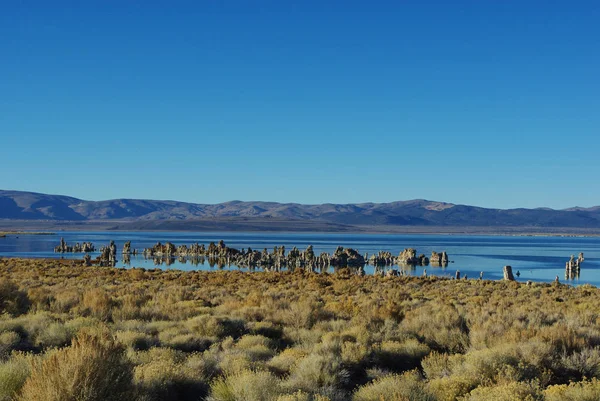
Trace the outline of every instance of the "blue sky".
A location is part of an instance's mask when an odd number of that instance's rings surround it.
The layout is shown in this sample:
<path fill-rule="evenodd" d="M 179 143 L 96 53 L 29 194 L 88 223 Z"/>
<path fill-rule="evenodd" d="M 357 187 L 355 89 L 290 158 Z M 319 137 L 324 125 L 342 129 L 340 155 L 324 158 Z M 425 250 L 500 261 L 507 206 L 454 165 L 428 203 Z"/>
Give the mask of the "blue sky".
<path fill-rule="evenodd" d="M 404 2 L 220 1 L 59 1 L 5 1 L 0 7 L 0 132 L 1 153 L 0 188 L 63 194 L 95 200 L 121 197 L 167 199 L 212 203 L 236 199 L 310 203 L 383 202 L 419 198 L 500 208 L 549 206 L 554 208 L 600 205 L 600 74 L 600 1 L 408 1 Z"/>

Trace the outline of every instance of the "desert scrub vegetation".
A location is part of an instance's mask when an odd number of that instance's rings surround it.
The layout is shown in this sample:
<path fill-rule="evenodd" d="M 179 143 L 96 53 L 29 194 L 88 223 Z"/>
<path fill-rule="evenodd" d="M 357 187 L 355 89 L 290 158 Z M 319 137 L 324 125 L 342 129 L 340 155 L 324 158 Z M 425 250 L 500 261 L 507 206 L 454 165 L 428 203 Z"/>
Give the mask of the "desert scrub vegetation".
<path fill-rule="evenodd" d="M 326 401 L 355 401 L 596 400 L 600 397 L 600 292 L 596 287 L 469 280 L 453 280 L 441 278 L 359 276 L 342 269 L 334 274 L 314 274 L 299 270 L 292 272 L 214 272 L 102 268 L 51 260 L 0 259 L 0 401 L 18 400 L 65 401 L 99 400 Z"/>

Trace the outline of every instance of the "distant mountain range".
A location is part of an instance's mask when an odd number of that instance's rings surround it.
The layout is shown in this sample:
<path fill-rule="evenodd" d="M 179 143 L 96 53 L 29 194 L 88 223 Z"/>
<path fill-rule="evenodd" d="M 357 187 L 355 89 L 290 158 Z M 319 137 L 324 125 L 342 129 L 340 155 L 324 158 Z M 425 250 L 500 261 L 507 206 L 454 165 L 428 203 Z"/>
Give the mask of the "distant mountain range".
<path fill-rule="evenodd" d="M 200 228 L 212 221 L 224 221 L 231 225 L 239 221 L 250 222 L 259 228 L 270 222 L 281 229 L 294 224 L 310 229 L 310 224 L 320 223 L 324 230 L 347 231 L 353 226 L 390 227 L 406 226 L 437 227 L 519 227 L 600 229 L 600 206 L 589 208 L 576 207 L 562 210 L 545 208 L 529 209 L 493 209 L 425 200 L 412 200 L 387 203 L 335 204 L 304 205 L 295 203 L 253 202 L 234 201 L 217 204 L 198 204 L 174 201 L 123 199 L 100 201 L 88 201 L 72 197 L 19 191 L 0 190 L 0 219 L 11 220 L 70 222 L 80 225 L 96 222 L 128 223 L 131 228 L 144 229 L 176 227 L 180 229 L 196 224 Z"/>

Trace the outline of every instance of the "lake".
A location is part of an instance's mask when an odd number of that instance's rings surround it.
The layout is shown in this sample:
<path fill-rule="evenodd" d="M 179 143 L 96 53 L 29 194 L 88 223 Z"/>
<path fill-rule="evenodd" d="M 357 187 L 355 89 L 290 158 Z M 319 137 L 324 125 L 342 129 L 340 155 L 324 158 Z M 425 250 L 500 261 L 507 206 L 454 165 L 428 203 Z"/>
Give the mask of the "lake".
<path fill-rule="evenodd" d="M 463 277 L 465 273 L 470 278 L 478 278 L 481 271 L 486 279 L 501 279 L 503 265 L 512 265 L 513 273 L 520 272 L 519 281 L 553 281 L 557 274 L 562 282 L 600 286 L 600 237 L 555 237 L 444 235 L 416 234 L 405 235 L 379 234 L 283 233 L 248 233 L 216 232 L 204 233 L 182 232 L 130 232 L 104 231 L 100 232 L 61 232 L 51 235 L 22 235 L 0 238 L 0 257 L 53 258 L 82 258 L 83 254 L 57 254 L 52 251 L 62 236 L 70 246 L 76 242 L 93 242 L 97 250 L 113 239 L 118 247 L 118 258 L 117 267 L 137 267 L 152 268 L 157 267 L 152 259 L 147 260 L 141 255 L 131 256 L 131 263 L 125 265 L 120 254 L 124 242 L 131 241 L 132 247 L 141 251 L 159 241 L 163 243 L 169 241 L 177 245 L 197 243 L 208 245 L 212 241 L 216 243 L 223 238 L 226 245 L 235 248 L 270 249 L 283 244 L 288 252 L 295 246 L 302 250 L 312 244 L 316 255 L 322 252 L 333 253 L 337 246 L 351 247 L 362 253 L 374 254 L 381 250 L 392 252 L 395 256 L 405 248 L 416 248 L 418 254 L 430 255 L 432 251 L 446 251 L 453 262 L 445 268 L 428 266 L 405 270 L 406 274 L 421 276 L 426 268 L 427 274 L 452 277 L 458 269 Z M 565 280 L 565 263 L 572 254 L 576 256 L 584 251 L 585 261 L 582 265 L 580 277 L 572 280 Z M 188 261 L 184 263 L 175 259 L 171 264 L 157 266 L 166 269 L 197 270 L 219 270 L 220 267 L 205 263 L 196 265 Z M 368 275 L 374 272 L 374 266 L 365 266 Z M 220 269 L 240 269 L 235 266 L 225 266 Z M 92 253 L 93 259 L 100 253 Z"/>

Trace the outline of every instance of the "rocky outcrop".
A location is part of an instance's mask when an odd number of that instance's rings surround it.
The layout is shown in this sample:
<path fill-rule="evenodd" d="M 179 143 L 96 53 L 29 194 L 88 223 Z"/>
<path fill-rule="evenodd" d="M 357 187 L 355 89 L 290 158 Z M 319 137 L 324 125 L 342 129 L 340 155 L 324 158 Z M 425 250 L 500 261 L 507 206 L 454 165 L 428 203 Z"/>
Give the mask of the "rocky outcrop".
<path fill-rule="evenodd" d="M 397 258 L 387 251 L 381 251 L 372 255 L 367 260 L 367 253 L 363 256 L 356 250 L 352 248 L 337 247 L 333 254 L 325 252 L 316 255 L 312 245 L 308 245 L 306 249 L 300 250 L 294 246 L 287 254 L 285 246 L 275 246 L 271 251 L 266 248 L 259 251 L 248 248 L 237 249 L 229 247 L 222 240 L 217 243 L 212 242 L 207 245 L 197 243 L 189 245 L 176 245 L 170 242 L 163 243 L 159 242 L 153 246 L 143 250 L 144 258 L 153 259 L 156 266 L 165 263 L 169 265 L 177 260 L 181 263 L 203 264 L 207 262 L 212 267 L 236 266 L 250 269 L 261 268 L 271 271 L 277 271 L 281 269 L 305 269 L 309 271 L 326 271 L 329 267 L 338 268 L 352 267 L 358 275 L 366 274 L 364 268 L 367 263 L 375 266 L 375 274 L 395 274 L 386 272 L 386 267 L 398 264 L 403 269 L 413 269 L 416 265 L 427 266 L 431 261 L 423 254 L 417 255 L 417 251 L 413 248 L 404 249 Z M 98 264 L 104 266 L 113 266 L 116 262 L 116 246 L 112 240 L 110 246 L 101 248 L 101 254 L 97 259 Z M 130 255 L 135 255 L 137 251 L 132 249 L 131 242 L 127 241 L 123 246 L 122 252 L 124 264 L 131 263 Z M 435 261 L 447 261 L 447 256 L 445 252 L 438 254 L 434 252 L 436 256 Z M 403 272 L 394 269 L 399 275 Z"/>
<path fill-rule="evenodd" d="M 91 256 L 89 254 L 85 254 L 83 258 L 83 265 L 86 266 L 91 266 Z"/>
<path fill-rule="evenodd" d="M 575 259 L 574 255 L 571 255 L 570 260 L 566 262 L 565 271 L 565 278 L 570 279 L 579 278 L 581 265 L 585 259 L 584 258 L 584 253 L 580 252 L 577 259 Z"/>
<path fill-rule="evenodd" d="M 334 253 L 330 260 L 331 266 L 338 267 L 357 267 L 365 265 L 365 260 L 363 256 L 355 250 L 351 248 L 344 248 L 339 246 Z"/>
<path fill-rule="evenodd" d="M 233 265 L 252 269 L 256 267 L 277 271 L 283 268 L 292 269 L 305 269 L 311 271 L 324 271 L 330 266 L 336 268 L 346 267 L 357 268 L 357 274 L 364 274 L 364 264 L 376 266 L 375 273 L 386 274 L 383 268 L 397 264 L 405 268 L 418 265 L 425 266 L 431 262 L 424 254 L 417 255 L 416 249 L 408 248 L 401 252 L 399 256 L 395 258 L 389 251 L 381 251 L 367 258 L 354 249 L 350 248 L 338 247 L 332 255 L 326 252 L 316 255 L 311 244 L 304 251 L 294 247 L 286 254 L 286 246 L 275 246 L 271 252 L 266 248 L 260 251 L 249 248 L 240 250 L 228 247 L 222 240 L 217 243 L 211 242 L 207 247 L 197 244 L 176 246 L 168 242 L 164 244 L 158 243 L 150 248 L 144 249 L 143 253 L 146 258 L 155 258 L 155 263 L 170 262 L 175 259 L 184 261 L 191 258 L 192 263 L 203 263 L 207 258 L 210 265 L 223 266 Z M 443 264 L 447 263 L 448 257 L 446 252 L 438 253 L 435 260 Z"/>
<path fill-rule="evenodd" d="M 396 259 L 391 252 L 385 251 L 380 251 L 376 254 L 372 254 L 368 259 L 368 263 L 373 266 L 380 267 L 390 266 L 396 263 Z"/>
<path fill-rule="evenodd" d="M 425 266 L 429 264 L 430 260 L 423 254 L 417 255 L 416 249 L 412 248 L 407 248 L 402 251 L 399 255 L 396 261 L 398 265 L 403 266 L 414 266 L 418 265 L 421 266 Z"/>
<path fill-rule="evenodd" d="M 512 272 L 512 267 L 508 265 L 503 267 L 503 276 L 504 280 L 511 281 L 515 281 L 515 279 Z"/>
<path fill-rule="evenodd" d="M 278 270 L 283 267 L 300 268 L 315 268 L 319 266 L 329 266 L 329 255 L 325 253 L 316 257 L 312 246 L 308 246 L 306 250 L 301 251 L 294 247 L 286 256 L 285 246 L 275 247 L 271 252 L 266 248 L 260 251 L 249 248 L 240 250 L 228 247 L 221 239 L 216 245 L 213 241 L 206 247 L 197 243 L 189 246 L 183 245 L 176 247 L 170 243 L 163 244 L 159 243 L 150 248 L 144 249 L 144 256 L 148 258 L 163 259 L 167 260 L 176 258 L 182 261 L 189 257 L 195 264 L 208 259 L 208 264 L 222 267 L 233 264 L 241 267 L 252 268 L 259 266 L 269 270 Z"/>
<path fill-rule="evenodd" d="M 159 256 L 157 257 L 166 256 L 177 256 L 177 250 L 176 246 L 172 243 L 168 242 L 163 245 L 163 244 L 159 242 L 152 247 L 144 249 L 143 254 L 146 256 Z"/>
<path fill-rule="evenodd" d="M 95 246 L 90 242 L 86 242 L 80 243 L 78 242 L 74 245 L 68 245 L 62 237 L 59 245 L 54 248 L 54 253 L 82 253 L 95 252 Z"/>
<path fill-rule="evenodd" d="M 108 246 L 103 246 L 100 250 L 101 254 L 97 257 L 96 262 L 99 266 L 105 266 L 114 267 L 117 261 L 116 257 L 117 253 L 117 248 L 115 243 L 111 240 Z"/>
<path fill-rule="evenodd" d="M 434 266 L 448 267 L 448 262 L 449 262 L 447 253 L 444 251 L 440 253 L 437 252 L 433 250 L 430 259 L 430 263 Z"/>
<path fill-rule="evenodd" d="M 63 253 L 68 252 L 68 247 L 64 239 L 64 238 L 61 237 L 60 244 L 56 247 L 54 248 L 54 252 L 57 253 Z"/>
<path fill-rule="evenodd" d="M 417 258 L 416 253 L 416 249 L 412 248 L 407 248 L 402 251 L 399 255 L 397 259 L 397 264 L 402 265 L 414 265 L 418 264 L 419 260 Z"/>

